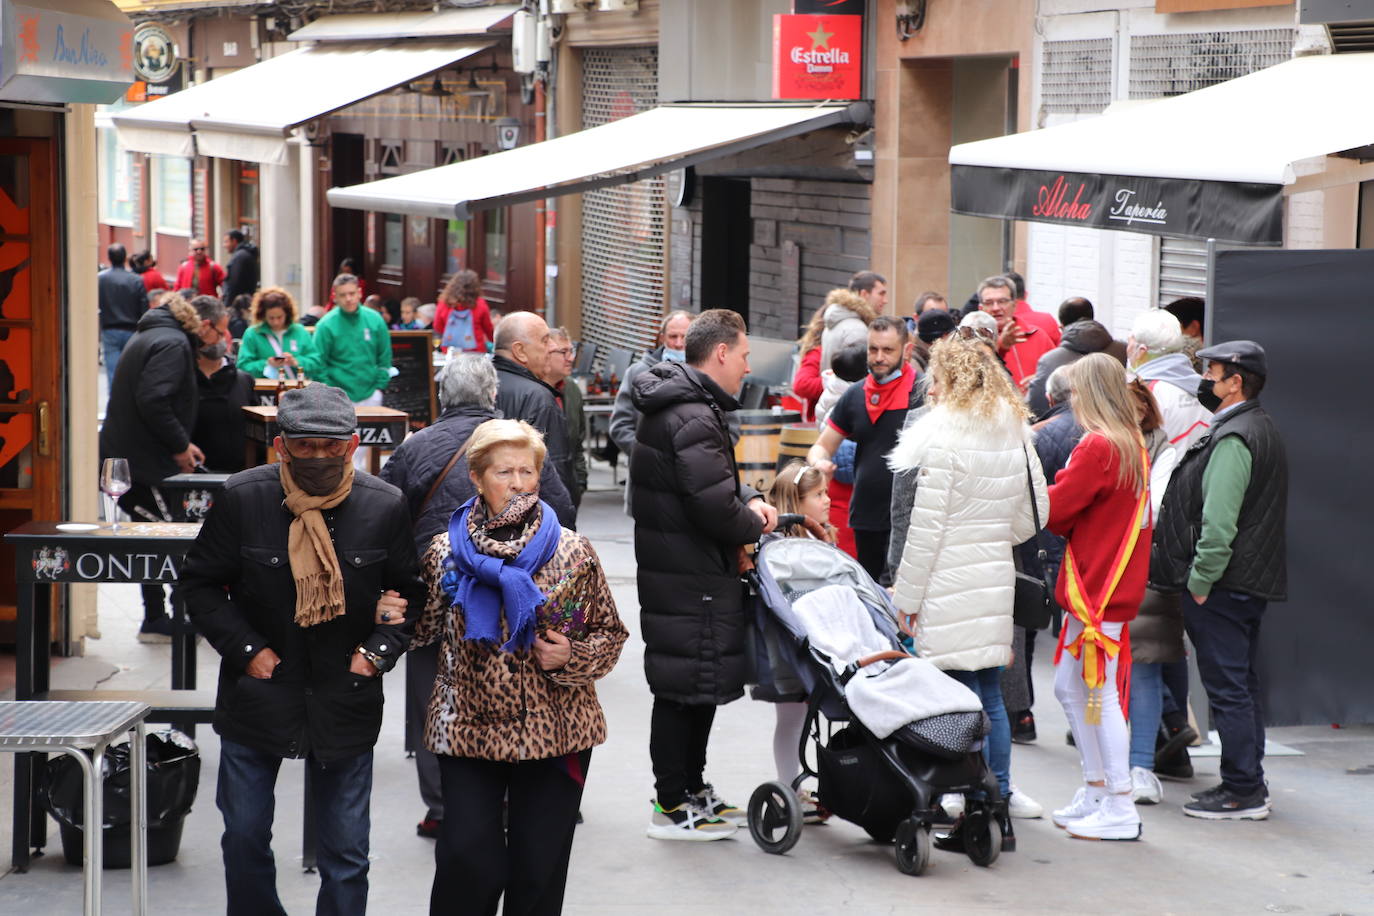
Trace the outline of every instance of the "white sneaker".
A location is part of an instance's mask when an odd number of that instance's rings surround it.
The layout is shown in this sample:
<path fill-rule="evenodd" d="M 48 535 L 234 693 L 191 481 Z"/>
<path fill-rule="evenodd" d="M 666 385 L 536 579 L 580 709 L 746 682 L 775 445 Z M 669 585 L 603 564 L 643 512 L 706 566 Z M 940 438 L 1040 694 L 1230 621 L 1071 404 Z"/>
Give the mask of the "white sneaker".
<path fill-rule="evenodd" d="M 1138 840 L 1141 834 L 1141 820 L 1129 795 L 1106 795 L 1094 812 L 1080 819 L 1070 821 L 1064 826 L 1070 836 L 1081 839 L 1102 840 Z"/>
<path fill-rule="evenodd" d="M 1037 819 L 1043 816 L 1044 810 L 1042 805 L 1032 799 L 1016 787 L 1012 785 L 1008 800 L 1008 813 L 1010 817 L 1022 819 Z"/>
<path fill-rule="evenodd" d="M 940 808 L 945 812 L 951 822 L 956 821 L 964 813 L 965 807 L 965 799 L 962 794 L 954 793 L 948 793 L 941 796 L 938 803 Z"/>
<path fill-rule="evenodd" d="M 1132 798 L 1135 804 L 1142 805 L 1151 805 L 1158 804 L 1162 799 L 1162 787 L 1159 780 L 1151 770 L 1141 767 L 1133 767 L 1131 771 L 1132 789 Z"/>
<path fill-rule="evenodd" d="M 670 809 L 665 809 L 655 801 L 650 824 L 646 831 L 646 836 L 653 839 L 687 841 L 710 841 L 728 838 L 739 829 L 735 824 L 705 814 L 693 805 L 686 803 Z"/>
<path fill-rule="evenodd" d="M 1052 815 L 1052 821 L 1057 827 L 1064 828 L 1070 822 L 1087 816 L 1095 811 L 1106 794 L 1103 787 L 1086 785 L 1079 788 L 1069 805 L 1054 811 Z"/>

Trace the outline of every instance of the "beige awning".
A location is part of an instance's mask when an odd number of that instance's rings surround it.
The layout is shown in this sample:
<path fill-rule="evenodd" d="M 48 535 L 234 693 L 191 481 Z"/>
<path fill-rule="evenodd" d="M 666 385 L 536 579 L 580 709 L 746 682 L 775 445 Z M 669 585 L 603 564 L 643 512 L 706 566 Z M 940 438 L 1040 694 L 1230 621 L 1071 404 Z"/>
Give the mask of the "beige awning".
<path fill-rule="evenodd" d="M 295 50 L 143 105 L 113 113 L 112 120 L 126 149 L 171 155 L 189 155 L 194 152 L 207 156 L 277 164 L 287 161 L 286 141 L 295 128 L 372 96 L 433 73 L 491 47 L 490 43 L 424 42 L 380 46 L 374 43 L 353 42 L 313 46 Z"/>
<path fill-rule="evenodd" d="M 872 114 L 866 103 L 846 105 L 769 105 L 691 104 L 665 106 L 540 143 L 435 168 L 328 191 L 331 206 L 448 219 L 467 219 L 475 212 L 527 201 L 627 183 L 836 125 L 868 125 Z"/>
<path fill-rule="evenodd" d="M 518 3 L 460 9 L 443 9 L 435 11 L 336 14 L 324 16 L 291 33 L 287 39 L 293 41 L 321 41 L 391 40 L 417 38 L 449 38 L 463 36 L 480 36 L 504 24 L 522 7 Z"/>

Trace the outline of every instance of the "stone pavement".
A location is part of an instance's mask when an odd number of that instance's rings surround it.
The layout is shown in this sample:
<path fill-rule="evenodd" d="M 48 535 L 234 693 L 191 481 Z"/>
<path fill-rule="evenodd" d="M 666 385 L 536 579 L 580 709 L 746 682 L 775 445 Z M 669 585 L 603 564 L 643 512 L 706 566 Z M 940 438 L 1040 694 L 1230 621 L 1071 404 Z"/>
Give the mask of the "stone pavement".
<path fill-rule="evenodd" d="M 1145 837 L 1138 844 L 1072 841 L 1046 820 L 1018 823 L 1019 850 L 985 871 L 961 856 L 935 851 L 927 875 L 914 879 L 896 872 L 890 847 L 876 845 L 856 826 L 841 822 L 808 828 L 798 845 L 784 857 L 766 856 L 743 831 L 733 840 L 703 844 L 655 842 L 643 837 L 653 788 L 646 748 L 650 703 L 642 672 L 630 523 L 621 512 L 621 494 L 599 466 L 583 507 L 581 528 L 597 545 L 631 635 L 620 665 L 599 687 L 610 725 L 609 742 L 594 753 L 570 875 L 565 911 L 569 914 L 817 914 L 954 912 L 969 913 L 1374 913 L 1374 728 L 1275 728 L 1270 737 L 1305 754 L 1268 761 L 1275 811 L 1268 822 L 1212 823 L 1185 818 L 1178 809 L 1190 792 L 1216 783 L 1217 759 L 1198 760 L 1196 781 L 1165 783 L 1166 804 L 1142 810 Z M 432 842 L 415 837 L 414 826 L 422 813 L 411 762 L 401 749 L 403 679 L 388 676 L 386 724 L 376 757 L 372 811 L 371 911 L 384 916 L 426 913 L 433 869 Z M 201 787 L 176 862 L 150 870 L 151 911 L 158 914 L 217 914 L 224 906 L 214 791 L 219 742 L 207 726 L 197 733 L 203 756 Z M 166 686 L 168 648 L 142 646 L 133 637 L 142 614 L 136 587 L 108 586 L 101 592 L 101 640 L 88 643 L 86 658 L 67 660 L 54 672 L 57 686 Z M 742 805 L 756 785 L 771 778 L 772 709 L 744 699 L 720 710 L 712 739 L 710 777 L 725 796 Z M 1062 741 L 1066 725 L 1051 692 L 1051 652 L 1041 651 L 1036 666 L 1040 743 L 1014 749 L 1013 774 L 1018 785 L 1048 808 L 1066 802 L 1077 784 L 1076 753 Z M 28 873 L 0 877 L 0 913 L 72 914 L 81 912 L 80 869 L 64 865 L 54 827 L 51 844 Z M 282 900 L 290 913 L 311 913 L 318 879 L 300 870 L 301 766 L 288 762 L 279 781 L 276 847 Z M 0 754 L 0 874 L 8 865 L 11 757 Z M 128 913 L 127 872 L 106 872 L 106 913 Z M 214 652 L 201 646 L 201 683 L 212 683 L 217 662 Z"/>

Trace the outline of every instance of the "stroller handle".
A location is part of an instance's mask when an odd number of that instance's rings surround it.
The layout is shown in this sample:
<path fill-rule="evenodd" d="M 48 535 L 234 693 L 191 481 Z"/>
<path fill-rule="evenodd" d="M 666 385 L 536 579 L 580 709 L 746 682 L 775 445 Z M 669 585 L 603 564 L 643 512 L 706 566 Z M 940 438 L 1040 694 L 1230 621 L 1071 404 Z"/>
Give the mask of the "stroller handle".
<path fill-rule="evenodd" d="M 803 525 L 806 517 L 798 513 L 785 513 L 778 516 L 775 530 L 782 529 L 796 525 Z"/>

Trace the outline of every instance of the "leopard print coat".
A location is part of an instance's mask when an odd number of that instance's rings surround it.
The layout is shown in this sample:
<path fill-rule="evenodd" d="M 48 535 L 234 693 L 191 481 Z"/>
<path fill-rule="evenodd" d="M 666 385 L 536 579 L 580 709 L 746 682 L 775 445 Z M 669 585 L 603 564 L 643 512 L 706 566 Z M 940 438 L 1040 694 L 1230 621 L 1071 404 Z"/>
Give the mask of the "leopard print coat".
<path fill-rule="evenodd" d="M 558 630 L 571 638 L 573 656 L 562 669 L 541 671 L 531 649 L 506 654 L 494 645 L 465 640 L 462 608 L 452 606 L 440 583 L 450 548 L 446 530 L 433 538 L 421 564 L 430 593 L 411 648 L 441 641 L 438 672 L 426 719 L 423 743 L 435 754 L 508 762 L 552 758 L 603 744 L 608 728 L 593 683 L 614 668 L 628 634 L 620 619 L 601 565 L 587 538 L 564 528 L 553 558 L 532 577 L 548 599 L 538 610 L 538 628 Z M 527 543 L 534 527 L 515 540 L 499 541 L 483 535 L 474 511 L 468 529 L 481 552 L 513 558 Z M 509 636 L 503 622 L 501 642 Z"/>

